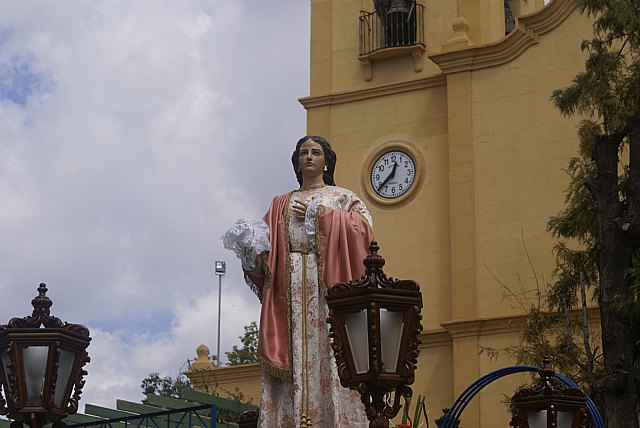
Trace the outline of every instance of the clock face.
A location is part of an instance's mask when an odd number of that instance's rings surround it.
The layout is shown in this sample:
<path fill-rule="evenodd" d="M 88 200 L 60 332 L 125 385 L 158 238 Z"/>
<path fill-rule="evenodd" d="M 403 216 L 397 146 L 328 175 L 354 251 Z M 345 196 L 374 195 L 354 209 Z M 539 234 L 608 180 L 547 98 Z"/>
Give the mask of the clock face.
<path fill-rule="evenodd" d="M 383 198 L 391 199 L 399 197 L 408 191 L 413 184 L 416 176 L 416 172 L 415 163 L 411 156 L 403 151 L 397 150 L 393 150 L 383 154 L 376 159 L 371 170 L 371 184 L 374 191 Z"/>

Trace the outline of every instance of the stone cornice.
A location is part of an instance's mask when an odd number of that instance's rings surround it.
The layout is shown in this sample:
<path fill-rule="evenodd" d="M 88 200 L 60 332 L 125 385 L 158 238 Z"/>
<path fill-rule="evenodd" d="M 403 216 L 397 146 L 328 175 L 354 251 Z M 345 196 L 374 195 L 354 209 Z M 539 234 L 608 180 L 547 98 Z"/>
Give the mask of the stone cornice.
<path fill-rule="evenodd" d="M 452 321 L 441 324 L 454 339 L 472 336 L 497 334 L 511 332 L 520 330 L 526 321 L 526 315 L 505 315 L 493 317 L 481 318 L 468 320 Z"/>
<path fill-rule="evenodd" d="M 446 329 L 440 328 L 442 329 L 436 329 L 424 331 L 418 336 L 421 342 L 420 349 L 432 348 L 444 346 L 452 346 L 452 339 L 450 333 Z"/>
<path fill-rule="evenodd" d="M 227 366 L 218 368 L 198 370 L 189 370 L 183 373 L 197 386 L 210 382 L 213 384 L 217 382 L 225 383 L 231 381 L 250 381 L 261 378 L 262 371 L 259 363 L 251 363 L 253 364 L 248 364 L 232 366 Z"/>
<path fill-rule="evenodd" d="M 450 321 L 442 324 L 442 327 L 450 334 L 453 339 L 475 336 L 481 336 L 513 332 L 521 330 L 526 324 L 526 314 L 516 314 L 512 315 L 503 315 L 465 320 Z M 599 319 L 599 307 L 588 307 L 588 316 L 591 323 Z M 582 312 L 578 310 L 573 310 L 569 312 L 573 317 Z"/>
<path fill-rule="evenodd" d="M 445 74 L 482 69 L 506 63 L 516 58 L 531 46 L 539 43 L 539 36 L 552 30 L 561 24 L 577 7 L 575 0 L 554 0 L 542 9 L 529 15 L 519 18 L 515 29 L 506 37 L 494 43 L 430 55 L 429 58 L 437 64 Z"/>
<path fill-rule="evenodd" d="M 382 86 L 378 86 L 354 91 L 341 92 L 318 96 L 313 96 L 301 98 L 298 101 L 307 109 L 318 107 L 359 101 L 389 95 L 446 85 L 446 77 L 441 74 L 430 77 Z"/>

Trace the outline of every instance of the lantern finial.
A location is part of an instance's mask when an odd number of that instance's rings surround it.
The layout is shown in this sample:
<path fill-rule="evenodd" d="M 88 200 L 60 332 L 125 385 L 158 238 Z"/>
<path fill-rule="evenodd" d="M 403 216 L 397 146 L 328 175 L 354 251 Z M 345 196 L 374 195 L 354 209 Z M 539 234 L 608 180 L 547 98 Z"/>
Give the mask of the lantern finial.
<path fill-rule="evenodd" d="M 41 324 L 46 328 L 63 328 L 63 322 L 57 317 L 50 315 L 50 308 L 53 303 L 45 294 L 48 290 L 45 283 L 40 283 L 38 289 L 39 295 L 35 297 L 32 301 L 33 310 L 32 315 L 22 318 L 14 318 L 9 321 L 7 327 L 12 328 L 38 328 Z"/>
<path fill-rule="evenodd" d="M 370 275 L 375 275 L 381 273 L 382 269 L 385 264 L 384 258 L 378 254 L 379 247 L 376 241 L 371 241 L 369 246 L 369 250 L 370 254 L 366 256 L 363 262 L 365 266 L 365 274 L 369 276 Z"/>
<path fill-rule="evenodd" d="M 567 426 L 584 428 L 586 419 L 585 407 L 586 395 L 581 389 L 567 386 L 556 377 L 555 372 L 551 367 L 549 357 L 543 357 L 542 368 L 538 371 L 539 381 L 535 384 L 518 389 L 511 400 L 512 419 L 509 425 L 516 428 L 532 428 L 540 425 L 534 425 L 534 421 L 549 422 L 554 427 L 566 426 L 557 421 L 569 422 Z"/>
<path fill-rule="evenodd" d="M 50 316 L 50 308 L 53 303 L 46 295 L 46 293 L 48 290 L 45 283 L 40 283 L 38 289 L 39 295 L 33 299 L 31 303 L 34 308 L 32 316 Z"/>

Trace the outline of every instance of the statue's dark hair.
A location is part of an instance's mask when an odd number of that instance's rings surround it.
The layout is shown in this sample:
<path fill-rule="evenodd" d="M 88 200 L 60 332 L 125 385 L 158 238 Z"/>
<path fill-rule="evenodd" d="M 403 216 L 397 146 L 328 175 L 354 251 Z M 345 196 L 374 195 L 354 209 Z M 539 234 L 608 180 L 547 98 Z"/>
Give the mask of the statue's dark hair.
<path fill-rule="evenodd" d="M 321 145 L 323 149 L 325 159 L 327 163 L 327 171 L 323 171 L 323 180 L 325 184 L 335 186 L 334 175 L 335 167 L 337 160 L 337 155 L 332 149 L 328 141 L 322 137 L 318 136 L 304 136 L 297 142 L 296 147 L 292 155 L 292 160 L 293 168 L 298 182 L 302 187 L 303 183 L 303 179 L 302 174 L 299 168 L 299 150 L 301 145 L 308 140 L 311 140 Z"/>

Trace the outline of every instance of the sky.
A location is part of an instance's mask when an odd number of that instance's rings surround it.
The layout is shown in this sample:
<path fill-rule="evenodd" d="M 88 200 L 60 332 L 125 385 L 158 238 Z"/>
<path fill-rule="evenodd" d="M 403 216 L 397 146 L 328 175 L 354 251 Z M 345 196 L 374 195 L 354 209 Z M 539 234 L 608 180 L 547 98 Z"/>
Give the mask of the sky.
<path fill-rule="evenodd" d="M 309 1 L 209 0 L 2 0 L 0 7 L 0 320 L 30 315 L 39 282 L 46 282 L 53 305 L 50 312 L 64 321 L 86 325 L 91 330 L 90 363 L 81 403 L 115 407 L 115 399 L 142 401 L 140 383 L 151 371 L 175 378 L 195 356 L 195 347 L 204 343 L 215 353 L 217 336 L 218 278 L 214 274 L 214 260 L 227 261 L 227 274 L 222 280 L 222 314 L 221 357 L 239 342 L 243 327 L 259 317 L 259 303 L 243 281 L 239 263 L 218 239 L 239 217 L 260 218 L 273 196 L 297 187 L 289 158 L 297 139 L 306 133 L 306 114 L 297 99 L 309 94 Z"/>

